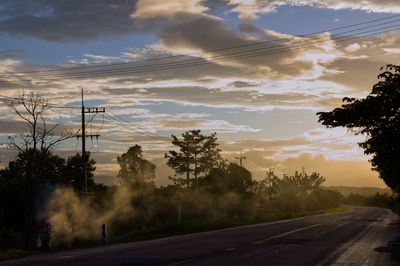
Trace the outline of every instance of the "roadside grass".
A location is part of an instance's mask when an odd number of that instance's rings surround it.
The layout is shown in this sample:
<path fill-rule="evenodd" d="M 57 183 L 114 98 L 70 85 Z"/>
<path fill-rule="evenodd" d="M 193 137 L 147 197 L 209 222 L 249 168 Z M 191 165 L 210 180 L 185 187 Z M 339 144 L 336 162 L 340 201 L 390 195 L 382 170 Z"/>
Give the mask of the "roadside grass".
<path fill-rule="evenodd" d="M 13 249 L 8 249 L 6 250 L 0 250 L 0 261 L 7 260 L 15 258 L 23 257 L 25 256 L 34 255 L 42 253 L 42 251 L 38 250 L 31 250 Z"/>
<path fill-rule="evenodd" d="M 305 216 L 346 211 L 350 209 L 344 207 L 339 207 L 330 209 L 314 211 L 308 211 L 293 213 L 295 212 L 265 212 L 256 214 L 254 217 L 246 218 L 227 218 L 223 219 L 201 220 L 182 221 L 181 223 L 176 222 L 174 223 L 167 223 L 157 226 L 149 228 L 137 233 L 133 232 L 129 232 L 115 237 L 111 236 L 110 239 L 110 243 L 148 240 L 152 239 L 192 233 L 196 233 L 214 230 L 230 228 L 240 226 L 277 221 Z"/>
<path fill-rule="evenodd" d="M 186 234 L 204 232 L 214 230 L 230 228 L 239 226 L 270 222 L 312 215 L 347 211 L 349 208 L 343 207 L 314 211 L 292 212 L 273 211 L 271 212 L 260 212 L 252 217 L 244 218 L 235 217 L 231 218 L 204 220 L 194 220 L 170 223 L 166 223 L 145 229 L 141 232 L 129 232 L 116 236 L 110 235 L 109 238 L 108 244 L 148 240 Z M 72 246 L 64 246 L 52 247 L 50 251 L 34 250 L 11 249 L 3 250 L 0 249 L 0 261 L 48 252 L 72 249 L 93 247 L 95 246 L 104 245 L 100 240 L 88 239 L 76 239 Z"/>

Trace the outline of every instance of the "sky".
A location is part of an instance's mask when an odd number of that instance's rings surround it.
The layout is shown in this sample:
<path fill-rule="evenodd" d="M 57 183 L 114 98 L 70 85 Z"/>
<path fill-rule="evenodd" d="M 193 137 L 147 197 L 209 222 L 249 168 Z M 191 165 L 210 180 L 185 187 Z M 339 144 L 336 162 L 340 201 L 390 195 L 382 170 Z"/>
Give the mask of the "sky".
<path fill-rule="evenodd" d="M 108 184 L 115 183 L 119 167 L 116 158 L 136 143 L 142 146 L 145 158 L 157 164 L 156 181 L 158 185 L 168 185 L 168 176 L 174 174 L 165 164 L 164 153 L 174 148 L 171 144 L 171 134 L 179 135 L 190 129 L 201 129 L 204 134 L 216 132 L 224 158 L 231 162 L 239 163 L 235 157 L 243 155 L 247 158 L 243 163 L 257 181 L 263 179 L 270 168 L 279 175 L 292 173 L 303 168 L 308 172 L 318 171 L 327 179 L 325 185 L 364 186 L 386 187 L 376 173 L 370 170 L 369 159 L 356 144 L 365 138 L 342 128 L 328 129 L 318 123 L 317 112 L 328 111 L 340 106 L 342 97 L 365 97 L 371 90 L 383 65 L 397 63 L 400 58 L 400 3 L 395 0 L 251 0 L 247 1 L 229 0 L 85 0 L 1 0 L 0 5 L 0 96 L 15 97 L 22 92 L 38 92 L 56 106 L 70 106 L 70 108 L 52 108 L 46 117 L 49 123 L 61 123 L 72 130 L 80 128 L 80 101 L 83 88 L 86 107 L 106 107 L 106 114 L 88 115 L 87 133 L 100 135 L 99 139 L 87 140 L 88 147 L 97 163 L 96 180 Z M 1 166 L 5 167 L 8 161 L 14 159 L 16 153 L 7 146 L 8 136 L 24 133 L 24 125 L 5 103 L 0 103 L 0 118 Z M 57 147 L 56 153 L 67 156 L 80 152 L 80 140 L 70 139 Z"/>

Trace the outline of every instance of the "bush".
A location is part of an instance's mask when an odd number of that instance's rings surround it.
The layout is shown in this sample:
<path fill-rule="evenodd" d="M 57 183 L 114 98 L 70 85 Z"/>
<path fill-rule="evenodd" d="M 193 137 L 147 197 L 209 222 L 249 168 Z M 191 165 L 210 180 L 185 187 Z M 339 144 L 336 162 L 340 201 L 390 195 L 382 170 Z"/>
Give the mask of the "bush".
<path fill-rule="evenodd" d="M 0 229 L 0 248 L 2 249 L 21 248 L 23 245 L 23 234 L 15 231 L 13 229 L 4 227 Z"/>
<path fill-rule="evenodd" d="M 342 203 L 343 197 L 340 192 L 335 191 L 331 190 L 321 189 L 317 189 L 313 191 L 306 197 L 306 210 L 314 210 L 329 209 L 339 207 Z"/>

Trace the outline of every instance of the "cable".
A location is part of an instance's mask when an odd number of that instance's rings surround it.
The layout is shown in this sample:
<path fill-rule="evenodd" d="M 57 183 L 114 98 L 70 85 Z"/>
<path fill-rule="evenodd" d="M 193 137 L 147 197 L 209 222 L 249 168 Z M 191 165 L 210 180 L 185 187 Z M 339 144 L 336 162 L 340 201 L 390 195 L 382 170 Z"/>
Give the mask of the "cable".
<path fill-rule="evenodd" d="M 107 114 L 105 114 L 105 118 L 117 125 L 125 128 L 131 131 L 132 131 L 132 128 L 129 127 L 124 124 L 118 120 Z M 147 135 L 144 133 L 139 131 L 135 131 L 133 132 L 138 133 L 144 136 L 151 137 L 155 137 L 153 136 Z"/>
<path fill-rule="evenodd" d="M 10 103 L 18 103 L 22 104 L 21 99 L 13 97 L 9 97 L 0 95 L 0 100 L 1 102 Z M 60 105 L 58 104 L 46 103 L 48 107 L 53 108 L 70 108 L 74 109 L 77 108 L 81 109 L 81 107 L 77 106 Z"/>
<path fill-rule="evenodd" d="M 249 162 L 251 164 L 255 167 L 257 168 L 264 169 L 264 168 L 259 166 L 253 162 L 246 158 L 245 162 L 246 161 Z"/>
<path fill-rule="evenodd" d="M 321 43 L 321 41 L 317 42 L 311 42 L 311 44 L 301 44 L 296 46 L 288 47 L 272 50 L 271 51 L 271 47 L 261 48 L 254 50 L 237 52 L 229 54 L 221 55 L 212 57 L 210 61 L 204 61 L 204 58 L 198 59 L 194 59 L 183 61 L 178 62 L 173 64 L 159 64 L 157 68 L 153 69 L 148 69 L 154 66 L 143 66 L 135 67 L 128 69 L 115 69 L 96 71 L 89 72 L 83 73 L 70 73 L 60 74 L 54 75 L 54 77 L 59 76 L 57 77 L 66 78 L 70 77 L 77 78 L 83 78 L 98 77 L 106 75 L 120 75 L 140 73 L 149 71 L 153 71 L 171 69 L 183 67 L 187 67 L 233 60 L 240 59 L 244 59 L 253 57 L 257 56 L 273 54 L 278 53 L 285 52 L 294 48 L 309 47 L 312 43 L 313 47 L 316 44 Z M 350 37 L 338 37 L 332 38 L 332 40 L 341 41 L 347 41 L 366 36 L 352 36 Z M 362 32 L 363 33 L 369 33 L 383 30 L 391 28 L 392 29 L 399 29 L 397 28 L 392 28 L 400 25 L 400 24 L 392 25 L 391 26 Z M 374 24 L 373 26 L 366 27 L 363 29 L 379 26 Z M 256 52 L 261 50 L 265 52 L 262 53 Z M 357 29 L 358 31 L 362 29 Z M 277 47 L 283 45 L 278 45 Z"/>
<path fill-rule="evenodd" d="M 128 121 L 122 117 L 114 113 L 110 110 L 107 111 L 109 112 L 120 119 L 121 120 L 138 129 L 142 131 L 147 132 L 147 131 L 140 127 L 136 125 L 131 122 Z M 159 137 L 161 136 L 154 133 L 149 133 L 152 134 Z"/>
<path fill-rule="evenodd" d="M 249 44 L 244 44 L 228 47 L 213 49 L 209 50 L 205 50 L 204 53 L 208 53 L 240 48 L 258 45 L 262 44 L 271 43 L 284 40 L 290 40 L 296 38 L 300 38 L 323 33 L 328 32 L 336 31 L 342 29 L 350 28 L 362 25 L 368 24 L 393 18 L 400 16 L 400 15 L 389 16 L 384 18 L 372 20 L 368 21 L 344 26 L 335 28 L 327 29 L 315 32 L 300 35 L 287 38 L 278 39 L 266 41 L 257 42 Z M 161 60 L 189 56 L 201 55 L 201 53 L 197 52 L 199 53 L 195 53 L 183 55 L 177 55 L 169 56 L 161 58 L 152 58 L 138 61 L 130 62 L 123 62 L 117 63 L 105 64 L 90 66 L 83 66 L 66 68 L 52 69 L 44 69 L 32 71 L 18 72 L 21 73 L 30 73 L 47 72 L 45 73 L 59 71 L 73 70 L 86 69 L 90 67 L 93 68 L 108 67 L 106 66 L 120 65 L 133 64 L 151 61 L 157 60 Z"/>

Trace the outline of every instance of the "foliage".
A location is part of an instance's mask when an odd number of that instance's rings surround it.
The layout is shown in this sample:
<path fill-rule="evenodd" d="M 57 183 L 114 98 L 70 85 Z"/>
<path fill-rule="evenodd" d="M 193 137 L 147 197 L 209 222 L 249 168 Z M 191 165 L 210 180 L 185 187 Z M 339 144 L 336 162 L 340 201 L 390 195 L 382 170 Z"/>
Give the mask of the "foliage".
<path fill-rule="evenodd" d="M 142 149 L 140 145 L 136 145 L 129 148 L 127 152 L 122 154 L 120 157 L 117 157 L 117 160 L 120 165 L 120 169 L 117 178 L 123 183 L 134 184 L 139 185 L 150 182 L 155 178 L 155 170 L 156 166 L 152 163 L 147 160 L 142 158 Z"/>
<path fill-rule="evenodd" d="M 23 240 L 23 234 L 11 228 L 5 227 L 1 227 L 0 230 L 0 249 L 4 249 L 17 248 L 22 246 Z"/>
<path fill-rule="evenodd" d="M 319 188 L 314 190 L 308 195 L 307 196 L 305 200 L 305 208 L 308 210 L 320 210 L 328 208 L 333 208 L 337 207 L 343 202 L 343 198 L 342 194 L 336 191 L 325 189 L 324 189 Z"/>
<path fill-rule="evenodd" d="M 80 154 L 76 153 L 75 155 L 68 157 L 66 162 L 65 169 L 63 175 L 64 182 L 69 185 L 75 188 L 77 191 L 82 190 L 83 183 L 82 176 L 82 158 Z M 90 158 L 90 153 L 87 154 L 88 160 L 86 164 L 87 183 L 88 191 L 92 191 L 95 190 L 96 184 L 94 181 L 94 172 L 96 169 L 95 165 L 96 163 L 93 158 Z"/>
<path fill-rule="evenodd" d="M 253 183 L 252 179 L 251 174 L 248 170 L 236 164 L 232 163 L 225 169 L 223 168 L 216 168 L 212 169 L 210 173 L 202 179 L 198 181 L 197 186 L 204 189 L 206 191 L 215 195 L 221 195 L 228 192 L 234 192 L 242 195 L 251 190 Z"/>
<path fill-rule="evenodd" d="M 372 156 L 371 163 L 373 167 L 388 186 L 396 192 L 400 192 L 400 180 L 398 172 L 398 163 L 400 160 L 400 66 L 392 65 L 387 65 L 384 71 L 377 77 L 381 80 L 373 86 L 371 93 L 366 97 L 362 99 L 348 98 L 343 98 L 343 105 L 329 112 L 318 112 L 319 122 L 328 127 L 345 127 L 356 130 L 356 134 L 365 134 L 366 140 L 358 144 L 364 149 L 364 153 Z"/>
<path fill-rule="evenodd" d="M 263 182 L 265 186 L 264 190 L 270 195 L 271 199 L 275 199 L 276 201 L 280 202 L 280 208 L 299 210 L 300 209 L 305 209 L 305 200 L 307 195 L 312 191 L 317 190 L 326 179 L 319 174 L 315 172 L 309 175 L 303 169 L 301 173 L 296 171 L 293 176 L 285 175 L 281 178 L 277 176 L 271 171 L 268 172 L 265 181 Z"/>
<path fill-rule="evenodd" d="M 19 162 L 23 169 L 21 182 L 23 182 L 22 191 L 24 195 L 24 225 L 25 229 L 24 242 L 24 247 L 27 249 L 33 246 L 32 229 L 32 225 L 39 185 L 49 177 L 43 175 L 49 172 L 47 168 L 58 170 L 57 166 L 61 163 L 58 160 L 52 161 L 58 158 L 51 158 L 51 149 L 63 141 L 73 136 L 73 134 L 67 130 L 62 130 L 60 124 L 47 124 L 45 117 L 46 113 L 50 108 L 46 100 L 37 93 L 32 93 L 29 94 L 21 93 L 16 99 L 9 102 L 9 106 L 26 125 L 28 130 L 23 134 L 9 137 L 9 146 L 19 151 Z M 60 171 L 56 171 L 53 175 L 57 176 Z"/>
<path fill-rule="evenodd" d="M 357 193 L 353 193 L 349 194 L 345 199 L 344 197 L 344 203 L 351 205 L 362 206 L 371 206 L 383 208 L 388 208 L 398 212 L 400 211 L 400 198 L 398 194 L 380 193 L 378 192 L 374 195 L 361 195 Z"/>
<path fill-rule="evenodd" d="M 218 147 L 216 133 L 213 133 L 209 136 L 202 135 L 200 130 L 190 130 L 182 134 L 182 139 L 178 139 L 176 136 L 172 135 L 172 143 L 179 148 L 179 151 L 170 151 L 164 155 L 168 160 L 167 165 L 176 171 L 176 175 L 181 175 L 186 173 L 186 184 L 189 185 L 191 181 L 197 181 L 200 178 L 208 173 L 215 167 L 223 166 L 224 162 L 220 154 L 220 150 Z M 181 184 L 185 183 L 182 178 L 175 178 L 174 180 L 177 184 Z M 191 173 L 193 176 L 192 180 L 190 178 Z"/>

